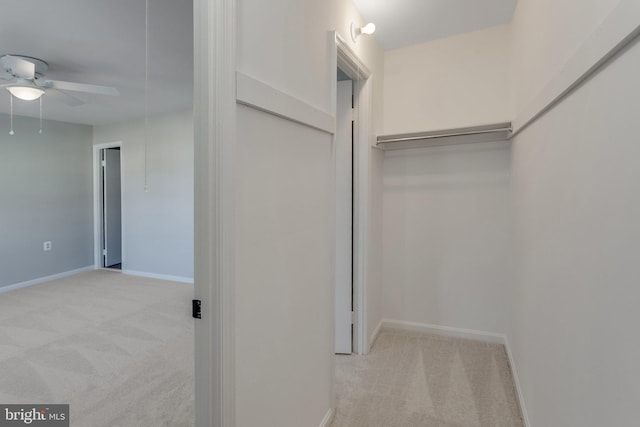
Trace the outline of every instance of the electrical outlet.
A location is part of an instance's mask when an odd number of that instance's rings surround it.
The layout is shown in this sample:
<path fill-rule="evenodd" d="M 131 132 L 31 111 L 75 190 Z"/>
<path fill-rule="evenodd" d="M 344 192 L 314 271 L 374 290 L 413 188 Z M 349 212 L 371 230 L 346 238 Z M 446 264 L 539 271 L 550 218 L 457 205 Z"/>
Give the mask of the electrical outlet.
<path fill-rule="evenodd" d="M 43 250 L 46 251 L 51 251 L 52 247 L 52 243 L 51 241 L 47 241 L 43 243 Z"/>

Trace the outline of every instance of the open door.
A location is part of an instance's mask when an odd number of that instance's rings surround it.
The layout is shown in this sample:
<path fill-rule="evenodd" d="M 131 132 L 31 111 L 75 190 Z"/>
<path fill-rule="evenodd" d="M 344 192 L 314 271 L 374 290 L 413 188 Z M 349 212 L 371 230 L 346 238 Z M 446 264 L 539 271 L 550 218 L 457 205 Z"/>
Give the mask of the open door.
<path fill-rule="evenodd" d="M 337 88 L 337 120 L 335 144 L 336 170 L 336 260 L 335 317 L 335 352 L 341 354 L 352 354 L 353 324 L 352 320 L 353 302 L 353 82 L 350 80 L 338 81 Z"/>
<path fill-rule="evenodd" d="M 103 150 L 102 172 L 103 192 L 103 228 L 103 267 L 109 268 L 122 269 L 122 237 L 121 214 L 121 161 L 120 148 L 108 148 Z"/>

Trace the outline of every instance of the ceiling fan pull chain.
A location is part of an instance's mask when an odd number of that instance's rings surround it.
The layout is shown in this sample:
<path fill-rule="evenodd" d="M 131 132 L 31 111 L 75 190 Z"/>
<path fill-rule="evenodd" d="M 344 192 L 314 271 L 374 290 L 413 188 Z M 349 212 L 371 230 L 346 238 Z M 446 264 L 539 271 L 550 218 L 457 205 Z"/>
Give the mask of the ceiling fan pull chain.
<path fill-rule="evenodd" d="M 14 135 L 13 124 L 13 96 L 14 95 L 10 94 L 10 130 L 9 135 Z"/>
<path fill-rule="evenodd" d="M 41 134 L 43 133 L 42 126 L 42 97 L 39 98 L 40 103 L 39 108 L 40 118 L 39 116 L 40 121 L 40 125 L 39 134 Z"/>

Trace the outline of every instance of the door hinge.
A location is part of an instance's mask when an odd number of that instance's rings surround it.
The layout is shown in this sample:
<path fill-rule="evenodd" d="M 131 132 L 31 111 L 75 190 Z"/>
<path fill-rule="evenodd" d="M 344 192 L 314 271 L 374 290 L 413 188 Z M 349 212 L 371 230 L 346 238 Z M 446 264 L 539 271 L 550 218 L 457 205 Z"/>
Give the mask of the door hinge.
<path fill-rule="evenodd" d="M 351 324 L 353 325 L 355 324 L 356 316 L 354 311 L 352 311 L 351 314 Z"/>
<path fill-rule="evenodd" d="M 106 165 L 106 160 L 102 160 L 101 163 L 101 164 L 104 168 Z"/>
<path fill-rule="evenodd" d="M 351 110 L 352 114 L 352 121 L 356 121 L 357 117 L 356 116 L 356 111 L 353 107 Z"/>
<path fill-rule="evenodd" d="M 203 318 L 201 316 L 201 307 L 202 305 L 201 300 L 194 299 L 193 301 L 192 299 L 192 314 L 193 318 L 199 319 Z"/>
<path fill-rule="evenodd" d="M 107 254 L 107 250 L 105 249 L 103 249 L 102 254 L 104 256 L 108 255 Z"/>

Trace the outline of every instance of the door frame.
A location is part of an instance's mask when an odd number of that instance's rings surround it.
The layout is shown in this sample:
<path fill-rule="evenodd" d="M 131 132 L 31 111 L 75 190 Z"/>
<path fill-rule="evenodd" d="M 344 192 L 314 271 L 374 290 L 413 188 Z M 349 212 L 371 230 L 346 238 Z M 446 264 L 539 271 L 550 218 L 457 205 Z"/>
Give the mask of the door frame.
<path fill-rule="evenodd" d="M 335 69 L 340 68 L 353 82 L 355 119 L 354 134 L 353 175 L 353 258 L 353 310 L 355 316 L 353 330 L 353 354 L 366 355 L 370 349 L 370 344 L 367 329 L 366 289 L 368 265 L 369 183 L 370 153 L 374 138 L 372 115 L 373 114 L 372 101 L 373 79 L 369 69 L 336 31 L 332 31 L 330 36 L 332 47 L 332 74 L 333 78 L 331 82 L 332 95 L 333 116 L 336 116 L 337 79 L 335 77 Z M 336 275 L 334 266 L 334 290 Z"/>
<path fill-rule="evenodd" d="M 234 188 L 236 137 L 236 0 L 194 0 L 194 192 L 195 196 L 194 217 L 195 234 L 194 239 L 194 298 L 201 301 L 201 319 L 195 320 L 195 426 L 230 427 L 235 426 L 235 255 Z"/>
<path fill-rule="evenodd" d="M 125 219 L 123 214 L 124 210 L 124 189 L 123 170 L 122 166 L 124 155 L 123 145 L 121 141 L 116 142 L 93 144 L 93 205 L 94 227 L 94 269 L 103 269 L 101 257 L 102 257 L 102 203 L 101 198 L 102 192 L 100 187 L 101 179 L 101 161 L 100 154 L 103 149 L 114 148 L 120 148 L 120 158 L 121 198 L 121 241 L 122 267 L 121 271 L 125 270 L 126 261 L 125 244 Z"/>

